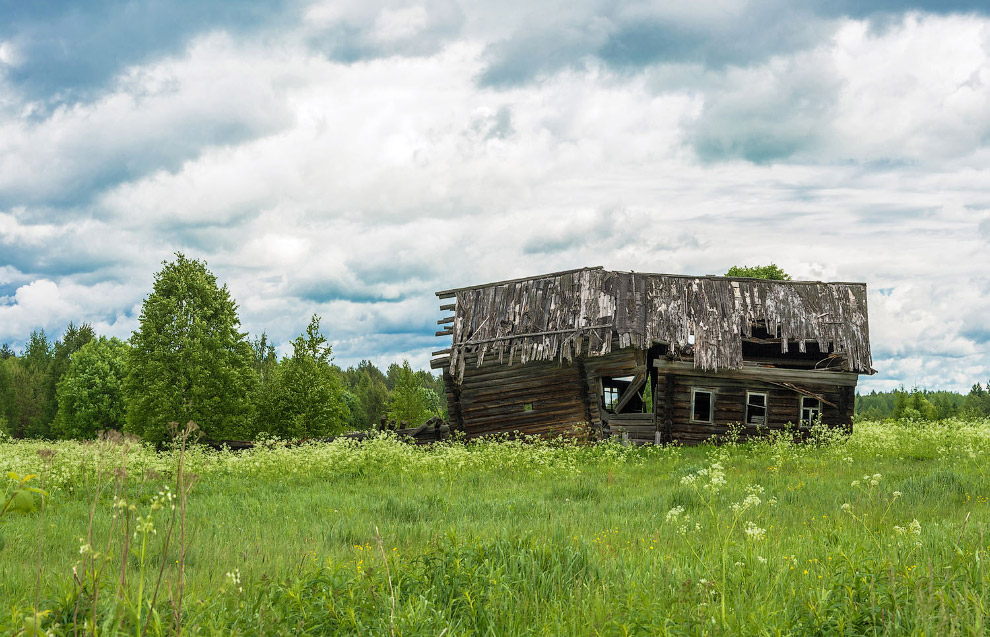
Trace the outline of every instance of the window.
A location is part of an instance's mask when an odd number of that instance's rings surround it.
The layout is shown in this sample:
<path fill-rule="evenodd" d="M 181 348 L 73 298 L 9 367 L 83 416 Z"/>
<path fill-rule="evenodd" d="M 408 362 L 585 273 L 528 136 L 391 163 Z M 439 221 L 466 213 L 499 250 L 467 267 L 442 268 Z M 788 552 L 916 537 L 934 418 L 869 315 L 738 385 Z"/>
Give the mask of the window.
<path fill-rule="evenodd" d="M 819 399 L 806 396 L 802 396 L 801 401 L 801 412 L 800 419 L 802 424 L 811 424 L 821 419 L 821 408 L 822 404 Z"/>
<path fill-rule="evenodd" d="M 635 393 L 627 397 L 621 409 L 617 409 L 623 397 L 638 378 L 642 381 L 640 377 L 628 376 L 621 377 L 601 377 L 602 386 L 601 407 L 609 413 L 640 413 L 643 407 L 642 382 L 635 389 Z"/>
<path fill-rule="evenodd" d="M 746 415 L 745 420 L 746 424 L 759 425 L 765 425 L 767 413 L 767 393 L 763 392 L 747 392 L 747 396 Z"/>
<path fill-rule="evenodd" d="M 606 410 L 611 412 L 615 404 L 617 403 L 620 396 L 620 391 L 618 387 L 607 386 L 603 386 L 603 405 Z"/>
<path fill-rule="evenodd" d="M 713 423 L 713 400 L 714 394 L 713 390 L 692 388 L 692 401 L 691 422 Z"/>

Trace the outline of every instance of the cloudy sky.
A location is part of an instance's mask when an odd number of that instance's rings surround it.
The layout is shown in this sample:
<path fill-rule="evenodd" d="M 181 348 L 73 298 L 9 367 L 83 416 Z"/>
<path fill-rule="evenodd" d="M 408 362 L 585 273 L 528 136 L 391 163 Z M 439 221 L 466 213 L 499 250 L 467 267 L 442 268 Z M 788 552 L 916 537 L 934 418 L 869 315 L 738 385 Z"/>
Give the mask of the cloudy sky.
<path fill-rule="evenodd" d="M 0 0 L 0 305 L 0 340 L 19 348 L 33 328 L 58 336 L 68 321 L 92 323 L 99 333 L 128 337 L 158 268 L 177 250 L 205 260 L 237 300 L 244 329 L 286 343 L 318 312 L 342 366 L 367 358 L 381 364 L 404 357 L 423 367 L 434 349 L 439 289 L 589 265 L 640 271 L 719 275 L 732 265 L 776 263 L 798 279 L 867 281 L 876 376 L 863 380 L 865 390 L 910 385 L 963 390 L 990 377 L 990 8 L 984 0 L 898 2 L 894 0 L 639 2 L 568 0 L 564 2 L 413 2 L 136 0 L 75 2 Z"/>

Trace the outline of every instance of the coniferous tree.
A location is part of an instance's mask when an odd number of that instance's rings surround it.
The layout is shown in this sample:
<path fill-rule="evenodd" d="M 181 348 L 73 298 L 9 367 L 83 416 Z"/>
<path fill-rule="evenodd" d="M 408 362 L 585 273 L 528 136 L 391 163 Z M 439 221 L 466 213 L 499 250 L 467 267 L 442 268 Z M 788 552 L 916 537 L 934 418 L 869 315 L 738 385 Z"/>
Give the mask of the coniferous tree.
<path fill-rule="evenodd" d="M 320 318 L 314 314 L 305 333 L 293 340 L 293 355 L 279 362 L 274 379 L 266 384 L 259 402 L 258 429 L 285 438 L 326 437 L 342 432 L 348 425 L 347 407 L 344 401 L 342 383 L 331 363 L 332 348 L 320 331 Z"/>
<path fill-rule="evenodd" d="M 142 310 L 139 329 L 132 334 L 125 391 L 127 406 L 127 429 L 149 440 L 161 441 L 167 438 L 169 422 L 195 421 L 207 439 L 242 439 L 250 434 L 254 414 L 252 396 L 258 381 L 252 362 L 252 351 L 244 333 L 240 332 L 236 306 L 225 285 L 218 287 L 216 278 L 201 260 L 189 259 L 177 252 L 175 261 L 163 264 L 163 269 L 156 275 L 153 290 L 145 300 Z"/>

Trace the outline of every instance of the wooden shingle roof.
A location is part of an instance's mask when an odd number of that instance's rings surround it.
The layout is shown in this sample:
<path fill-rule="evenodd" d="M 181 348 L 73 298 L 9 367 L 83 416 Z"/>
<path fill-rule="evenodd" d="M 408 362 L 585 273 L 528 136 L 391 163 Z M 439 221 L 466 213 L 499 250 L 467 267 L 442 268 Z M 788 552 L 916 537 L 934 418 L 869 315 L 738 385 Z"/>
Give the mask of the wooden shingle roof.
<path fill-rule="evenodd" d="M 795 342 L 802 352 L 807 341 L 816 341 L 821 351 L 842 355 L 847 371 L 871 373 L 866 287 L 865 283 L 784 281 L 712 276 L 696 277 L 679 275 L 610 271 L 594 267 L 437 292 L 440 298 L 456 298 L 451 329 L 450 367 L 456 378 L 462 377 L 465 351 L 477 352 L 479 365 L 486 355 L 498 355 L 503 361 L 569 360 L 578 355 L 599 356 L 611 351 L 614 335 L 620 347 L 646 348 L 655 343 L 666 343 L 675 348 L 686 346 L 694 336 L 694 366 L 705 370 L 734 369 L 743 367 L 742 342 L 758 325 L 778 335 L 783 353 Z"/>

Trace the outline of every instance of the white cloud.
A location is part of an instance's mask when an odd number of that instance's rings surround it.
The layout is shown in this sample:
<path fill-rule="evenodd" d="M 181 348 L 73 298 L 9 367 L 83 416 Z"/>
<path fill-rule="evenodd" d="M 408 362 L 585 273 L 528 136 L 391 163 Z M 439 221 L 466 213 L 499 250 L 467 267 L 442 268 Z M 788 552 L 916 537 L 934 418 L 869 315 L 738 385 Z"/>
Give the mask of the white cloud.
<path fill-rule="evenodd" d="M 0 340 L 22 339 L 36 326 L 56 330 L 68 320 L 91 322 L 101 331 L 127 337 L 161 260 L 178 250 L 206 260 L 239 303 L 244 328 L 286 344 L 319 312 L 341 364 L 409 357 L 421 366 L 442 341 L 432 337 L 438 312 L 434 290 L 586 265 L 647 271 L 717 274 L 734 265 L 774 262 L 798 278 L 867 281 L 879 373 L 865 387 L 919 383 L 963 389 L 990 372 L 983 327 L 990 290 L 986 272 L 990 155 L 988 20 L 969 16 L 910 16 L 881 31 L 859 21 L 836 21 L 835 37 L 801 52 L 723 68 L 656 61 L 647 69 L 616 71 L 593 56 L 511 89 L 478 88 L 491 38 L 510 32 L 531 12 L 473 8 L 466 17 L 470 38 L 429 40 L 442 23 L 455 38 L 454 12 L 441 3 L 411 5 L 311 4 L 294 32 L 245 40 L 218 33 L 194 40 L 180 56 L 133 66 L 115 80 L 110 94 L 60 108 L 46 117 L 0 117 L 0 200 L 14 201 L 0 216 L 0 286 L 19 286 L 0 308 Z M 378 54 L 345 59 L 299 41 L 338 30 L 344 23 L 355 28 L 353 47 L 377 47 Z M 93 198 L 69 205 L 32 203 L 70 199 L 87 187 Z M 714 149 L 705 162 L 698 161 L 699 139 Z M 709 19 L 692 13 L 679 21 Z"/>

